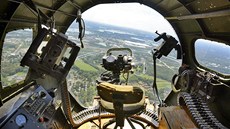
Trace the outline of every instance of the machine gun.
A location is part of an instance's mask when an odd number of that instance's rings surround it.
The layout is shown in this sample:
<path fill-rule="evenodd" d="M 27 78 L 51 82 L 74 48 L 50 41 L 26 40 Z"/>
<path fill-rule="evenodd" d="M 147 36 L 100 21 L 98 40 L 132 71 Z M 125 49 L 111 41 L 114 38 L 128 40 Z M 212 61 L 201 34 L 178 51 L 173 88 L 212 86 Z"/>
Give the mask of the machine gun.
<path fill-rule="evenodd" d="M 176 51 L 177 49 L 177 59 L 181 59 L 182 58 L 181 55 L 181 49 L 180 45 L 179 45 L 177 40 L 173 37 L 169 35 L 166 35 L 166 33 L 159 34 L 157 31 L 155 33 L 160 36 L 158 36 L 158 37 L 154 39 L 155 42 L 159 41 L 161 39 L 165 40 L 155 49 L 154 48 L 155 52 L 155 55 L 153 55 L 159 59 L 163 56 L 162 55 L 166 56 L 171 52 L 174 47 Z"/>
<path fill-rule="evenodd" d="M 177 59 L 181 59 L 181 49 L 180 45 L 179 45 L 177 40 L 173 37 L 169 35 L 166 35 L 166 33 L 159 34 L 156 30 L 156 34 L 159 35 L 158 37 L 154 39 L 155 42 L 159 41 L 161 39 L 165 40 L 157 47 L 152 50 L 153 60 L 154 75 L 154 79 L 153 83 L 152 88 L 155 89 L 156 94 L 158 99 L 160 103 L 160 106 L 163 106 L 163 103 L 159 95 L 157 86 L 156 81 L 156 61 L 157 57 L 159 59 L 163 56 L 161 55 L 167 56 L 168 56 L 168 55 L 172 50 L 174 47 L 177 51 Z"/>
<path fill-rule="evenodd" d="M 131 49 L 127 48 L 112 48 L 108 50 L 106 54 L 102 59 L 102 65 L 107 71 L 101 74 L 100 80 L 103 81 L 109 82 L 115 84 L 121 83 L 120 82 L 120 74 L 122 73 L 124 74 L 122 75 L 127 74 L 127 77 L 125 79 L 127 84 L 130 71 L 132 74 L 132 69 L 134 65 L 133 61 L 132 63 L 133 58 L 132 57 L 132 53 Z M 129 55 L 125 54 L 120 54 L 117 56 L 115 56 L 111 53 L 114 51 L 128 51 L 129 53 Z"/>

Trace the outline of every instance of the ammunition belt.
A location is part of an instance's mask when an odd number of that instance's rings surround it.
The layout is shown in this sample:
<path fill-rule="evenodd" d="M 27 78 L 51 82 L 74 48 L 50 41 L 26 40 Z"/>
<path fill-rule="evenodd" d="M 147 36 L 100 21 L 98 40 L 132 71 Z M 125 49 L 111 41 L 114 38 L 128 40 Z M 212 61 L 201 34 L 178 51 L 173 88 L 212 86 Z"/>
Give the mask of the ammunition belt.
<path fill-rule="evenodd" d="M 87 122 L 89 122 L 96 119 L 107 118 L 114 118 L 115 116 L 115 115 L 106 111 L 98 106 L 91 108 L 86 109 L 74 114 L 71 110 L 71 104 L 70 102 L 68 89 L 66 83 L 63 83 L 65 84 L 61 86 L 61 88 L 63 107 L 64 112 L 71 125 L 75 128 L 79 127 L 83 124 Z M 156 113 L 149 109 L 147 109 L 140 113 L 142 114 L 130 116 L 133 118 L 144 122 L 153 127 L 158 127 L 159 123 L 158 122 L 158 118 L 156 114 Z"/>
<path fill-rule="evenodd" d="M 133 115 L 132 117 L 142 121 L 149 124 L 154 127 L 158 127 L 159 126 L 158 117 L 154 111 L 147 108 L 140 114 L 138 115 Z"/>
<path fill-rule="evenodd" d="M 92 120 L 98 119 L 101 118 L 106 118 L 115 117 L 115 115 L 111 113 L 107 112 L 101 108 L 100 109 L 98 105 L 97 107 L 92 108 L 88 108 L 77 113 L 73 115 L 73 118 L 76 124 L 81 125 Z"/>
<path fill-rule="evenodd" d="M 201 98 L 194 95 L 190 95 L 190 94 L 185 92 L 181 92 L 178 97 L 178 99 L 179 105 L 184 106 L 186 106 L 188 108 L 189 112 L 193 118 L 194 122 L 195 121 L 199 128 L 204 129 L 227 129 L 226 127 L 219 122 L 210 110 L 208 106 Z M 183 100 L 183 103 L 181 103 L 181 100 Z"/>
<path fill-rule="evenodd" d="M 85 123 L 96 119 L 105 118 L 113 118 L 116 116 L 112 113 L 110 113 L 106 111 L 98 106 L 97 107 L 91 108 L 86 109 L 81 111 L 81 112 L 74 114 L 73 117 L 74 120 L 77 125 L 81 125 Z M 131 116 L 133 118 L 144 122 L 154 127 L 158 127 L 158 118 L 155 112 L 149 109 L 147 109 L 142 112 L 142 113 Z"/>
<path fill-rule="evenodd" d="M 62 103 L 64 114 L 66 115 L 67 119 L 73 127 L 79 127 L 79 125 L 75 123 L 72 117 L 71 104 L 69 94 L 68 88 L 66 82 L 65 82 L 60 86 L 61 88 L 61 93 Z"/>

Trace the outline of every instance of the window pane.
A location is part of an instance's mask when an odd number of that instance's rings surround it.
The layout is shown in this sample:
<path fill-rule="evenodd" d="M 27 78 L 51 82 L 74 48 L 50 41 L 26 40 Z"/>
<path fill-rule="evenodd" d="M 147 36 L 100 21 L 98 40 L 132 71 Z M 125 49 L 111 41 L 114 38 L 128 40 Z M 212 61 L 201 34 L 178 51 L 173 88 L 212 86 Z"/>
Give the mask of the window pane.
<path fill-rule="evenodd" d="M 223 74 L 230 74 L 230 46 L 226 45 L 222 43 L 208 40 L 202 39 L 198 39 L 195 43 L 195 52 L 196 58 L 198 62 L 199 63 L 205 67 L 206 67 L 213 70 Z"/>
<path fill-rule="evenodd" d="M 32 41 L 32 30 L 30 29 L 26 29 L 24 30 L 18 30 L 7 33 L 6 37 L 5 38 L 2 54 L 1 66 L 1 70 L 2 82 L 3 86 L 6 86 L 11 85 L 20 81 L 24 80 L 25 77 L 28 69 L 28 67 L 22 67 L 20 66 L 20 62 L 24 55 L 28 49 Z"/>
<path fill-rule="evenodd" d="M 153 10 L 147 7 L 137 4 L 125 4 L 120 5 L 119 4 L 111 5 L 99 5 L 95 7 L 84 12 L 82 16 L 85 17 L 86 31 L 84 39 L 84 44 L 85 48 L 80 50 L 78 57 L 69 73 L 67 81 L 70 91 L 78 98 L 80 102 L 86 106 L 90 106 L 92 103 L 93 97 L 97 95 L 96 85 L 96 81 L 100 76 L 100 74 L 106 71 L 101 65 L 103 57 L 109 48 L 130 48 L 133 52 L 133 61 L 136 65 L 136 68 L 134 68 L 134 74 L 129 74 L 129 80 L 128 85 L 144 87 L 146 95 L 153 101 L 158 102 L 157 98 L 153 91 L 152 87 L 153 81 L 153 62 L 152 57 L 151 50 L 161 44 L 162 40 L 161 40 L 156 43 L 153 39 L 157 36 L 154 32 L 158 29 L 159 33 L 165 32 L 170 35 L 177 37 L 175 33 L 172 33 L 173 29 L 162 16 Z M 181 60 L 176 60 L 176 51 L 172 51 L 168 57 L 163 57 L 159 60 L 157 60 L 157 84 L 160 96 L 163 99 L 168 95 L 171 90 L 171 79 L 174 74 L 178 72 L 178 69 L 181 64 Z M 69 39 L 75 42 L 80 46 L 80 42 L 77 38 L 78 34 L 78 31 L 76 22 L 74 22 L 70 27 L 66 33 Z M 113 22 L 109 22 L 103 23 L 104 20 L 90 19 L 92 17 L 88 17 L 91 11 L 94 17 L 102 17 L 102 15 L 106 22 L 106 19 L 111 20 L 110 18 L 115 16 L 124 15 L 124 18 L 119 18 L 121 25 L 114 24 Z M 149 29 L 144 29 L 146 26 L 138 27 L 141 22 L 147 20 L 149 27 L 152 32 L 149 31 Z M 135 19 L 128 23 L 133 25 L 132 27 L 128 26 L 124 26 L 126 21 L 132 18 L 128 16 L 135 16 Z M 150 12 L 148 14 L 152 16 L 156 16 L 156 18 L 150 19 L 141 19 L 146 16 L 146 12 Z M 128 8 L 129 10 L 129 14 L 125 13 L 119 13 L 118 7 L 125 10 Z M 112 11 L 107 10 L 108 14 L 107 16 L 102 10 L 108 6 Z M 159 20 L 161 24 L 164 23 L 165 30 L 160 26 L 155 26 L 158 24 L 157 20 Z M 114 52 L 113 50 L 112 54 L 116 56 L 123 53 L 124 51 Z M 135 8 L 134 11 L 138 11 L 138 15 L 129 9 L 134 6 L 139 8 Z M 121 79 L 123 86 L 125 81 L 125 80 L 121 73 L 120 79 Z M 138 22 L 136 18 L 137 17 L 142 21 Z M 96 13 L 96 11 L 102 11 L 101 13 Z M 115 12 L 113 12 L 111 8 L 114 8 Z M 140 10 L 138 9 L 143 8 Z"/>

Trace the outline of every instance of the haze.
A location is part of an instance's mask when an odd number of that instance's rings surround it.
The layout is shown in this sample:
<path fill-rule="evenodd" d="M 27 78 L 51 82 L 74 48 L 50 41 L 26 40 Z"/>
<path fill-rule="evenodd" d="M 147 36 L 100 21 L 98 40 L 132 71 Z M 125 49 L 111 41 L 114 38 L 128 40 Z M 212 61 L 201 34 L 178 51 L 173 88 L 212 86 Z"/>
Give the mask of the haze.
<path fill-rule="evenodd" d="M 175 32 L 169 23 L 165 20 L 163 16 L 154 10 L 147 6 L 139 4 L 140 3 L 117 3 L 115 4 L 103 4 L 95 6 L 89 9 L 82 14 L 83 18 L 86 20 L 88 20 L 103 23 L 112 25 L 125 27 L 137 29 L 146 31 L 154 33 L 157 29 L 159 33 L 166 32 L 171 35 L 176 36 Z"/>

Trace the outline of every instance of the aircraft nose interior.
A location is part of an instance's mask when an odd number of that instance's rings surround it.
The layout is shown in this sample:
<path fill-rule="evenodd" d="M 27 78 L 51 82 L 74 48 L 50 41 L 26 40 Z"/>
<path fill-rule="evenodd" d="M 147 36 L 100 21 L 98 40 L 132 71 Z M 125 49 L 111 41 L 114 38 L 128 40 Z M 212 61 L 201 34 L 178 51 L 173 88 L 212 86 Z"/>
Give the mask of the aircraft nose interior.
<path fill-rule="evenodd" d="M 230 95 L 230 41 L 230 30 L 229 26 L 230 18 L 230 1 L 226 0 L 217 1 L 213 0 L 154 0 L 140 0 L 48 0 L 44 1 L 34 0 L 3 0 L 0 6 L 0 39 L 1 54 L 0 101 L 0 128 L 4 129 L 33 128 L 58 128 L 69 129 L 74 128 L 85 129 L 138 128 L 149 129 L 208 128 L 215 128 L 225 129 L 230 128 L 230 103 L 228 99 Z M 171 25 L 176 35 L 161 31 L 153 33 L 148 31 L 122 27 L 85 20 L 83 16 L 85 12 L 97 6 L 109 4 L 126 4 L 134 4 L 147 7 L 156 11 Z"/>

